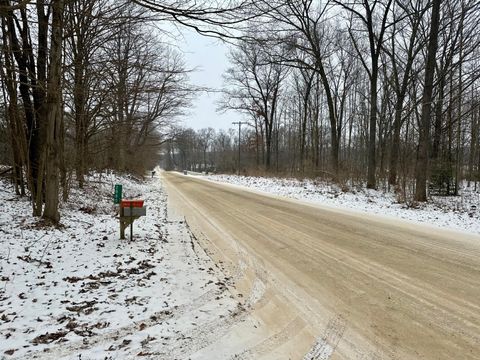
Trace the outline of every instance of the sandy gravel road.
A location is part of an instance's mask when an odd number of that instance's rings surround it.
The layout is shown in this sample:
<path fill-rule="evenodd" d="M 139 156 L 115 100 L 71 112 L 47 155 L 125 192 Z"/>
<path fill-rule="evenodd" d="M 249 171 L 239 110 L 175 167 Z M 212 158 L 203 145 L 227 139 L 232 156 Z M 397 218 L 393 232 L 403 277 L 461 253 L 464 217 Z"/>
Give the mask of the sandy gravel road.
<path fill-rule="evenodd" d="M 301 359 L 308 351 L 312 359 L 480 359 L 480 237 L 472 236 L 399 221 L 314 206 L 261 194 L 174 173 L 164 173 L 163 178 L 176 211 L 183 213 L 192 229 L 210 254 L 231 278 L 232 291 L 250 302 L 251 320 L 257 330 L 250 332 L 244 324 L 234 331 L 242 345 L 236 349 L 239 358 Z M 231 335 L 223 341 L 235 348 L 235 340 Z"/>

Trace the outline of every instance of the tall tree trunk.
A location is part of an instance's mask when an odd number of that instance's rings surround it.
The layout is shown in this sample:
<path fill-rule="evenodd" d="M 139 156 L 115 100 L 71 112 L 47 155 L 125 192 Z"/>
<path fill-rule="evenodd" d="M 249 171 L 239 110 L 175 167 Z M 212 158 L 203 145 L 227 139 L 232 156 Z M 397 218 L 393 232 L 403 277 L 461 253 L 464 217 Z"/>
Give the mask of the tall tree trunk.
<path fill-rule="evenodd" d="M 270 170 L 271 162 L 271 156 L 272 132 L 271 127 L 268 128 L 270 129 L 266 129 L 266 144 L 265 161 L 265 165 L 267 170 Z"/>
<path fill-rule="evenodd" d="M 460 183 L 462 175 L 462 171 L 463 153 L 461 145 L 462 119 L 462 113 L 463 91 L 463 75 L 462 68 L 464 60 L 463 51 L 463 25 L 460 29 L 459 47 L 460 45 L 459 54 L 459 72 L 458 97 L 457 101 L 458 101 L 457 127 L 456 156 L 455 179 L 455 195 L 458 195 Z M 462 5 L 462 14 L 464 14 L 463 7 L 463 2 Z M 462 17 L 461 23 L 463 23 L 463 15 Z"/>
<path fill-rule="evenodd" d="M 438 159 L 440 152 L 440 147 L 442 136 L 442 127 L 443 111 L 446 76 L 442 75 L 439 82 L 437 86 L 438 92 L 437 100 L 435 103 L 435 116 L 434 114 L 435 121 L 433 126 L 434 130 L 432 148 L 431 159 L 434 160 Z"/>
<path fill-rule="evenodd" d="M 423 202 L 427 200 L 428 155 L 429 141 L 431 118 L 431 105 L 432 99 L 436 57 L 437 50 L 441 0 L 433 0 L 433 4 L 431 16 L 431 24 L 427 54 L 427 61 L 425 71 L 425 78 L 422 102 L 422 110 L 419 128 L 419 142 L 417 150 L 416 177 L 416 185 L 415 200 Z"/>
<path fill-rule="evenodd" d="M 468 167 L 468 171 L 469 175 L 468 178 L 468 187 L 471 187 L 471 182 L 474 177 L 474 169 L 475 155 L 478 150 L 477 148 L 478 130 L 478 125 L 479 125 L 477 117 L 477 113 L 474 109 L 475 104 L 471 104 L 471 122 L 470 145 L 470 149 Z M 472 86 L 472 91 L 471 102 L 475 101 L 474 100 L 473 88 Z"/>
<path fill-rule="evenodd" d="M 61 149 L 60 144 L 61 133 L 62 109 L 61 85 L 63 20 L 64 4 L 64 0 L 52 0 L 52 7 L 51 44 L 48 78 L 47 104 L 46 165 L 45 209 L 43 215 L 46 218 L 56 223 L 59 221 L 60 217 L 58 209 L 59 197 L 59 153 Z"/>
<path fill-rule="evenodd" d="M 377 100 L 378 64 L 378 56 L 376 59 L 375 56 L 372 60 L 372 72 L 370 82 L 370 99 L 371 105 L 369 119 L 369 129 L 368 152 L 367 180 L 367 188 L 372 188 L 372 189 L 376 187 L 376 135 L 377 113 Z"/>
<path fill-rule="evenodd" d="M 392 185 L 397 185 L 397 176 L 398 162 L 400 150 L 400 136 L 402 121 L 402 116 L 403 106 L 405 95 L 402 97 L 398 96 L 395 107 L 395 111 L 393 129 L 393 134 L 391 150 L 390 161 L 389 184 Z"/>
<path fill-rule="evenodd" d="M 77 57 L 74 62 L 75 69 L 74 70 L 74 93 L 73 91 L 75 114 L 75 155 L 76 159 L 75 163 L 76 171 L 76 177 L 80 188 L 83 188 L 84 183 L 85 167 L 86 143 L 85 145 L 87 127 L 86 129 L 85 99 L 84 68 L 81 57 L 82 50 L 79 44 L 79 49 L 76 51 L 81 53 L 76 55 Z"/>
<path fill-rule="evenodd" d="M 337 136 L 337 121 L 334 102 L 333 96 L 325 69 L 321 60 L 317 60 L 317 64 L 319 71 L 320 79 L 322 83 L 324 89 L 327 102 L 328 110 L 328 115 L 330 123 L 331 148 L 330 157 L 330 162 L 331 170 L 336 176 L 338 175 L 339 159 L 339 140 Z"/>
<path fill-rule="evenodd" d="M 5 105 L 5 116 L 10 134 L 10 139 L 13 162 L 13 172 L 15 184 L 15 190 L 18 195 L 25 196 L 25 186 L 23 172 L 23 168 L 25 164 L 25 156 L 26 144 L 25 133 L 19 115 L 17 86 L 13 56 L 9 45 L 10 43 L 6 31 L 6 24 L 4 19 L 2 19 L 3 39 L 3 56 L 4 66 L 1 70 L 1 75 L 3 84 L 2 88 Z"/>
<path fill-rule="evenodd" d="M 449 86 L 449 100 L 447 110 L 447 145 L 445 157 L 444 162 L 445 160 L 445 168 L 448 173 L 447 190 L 446 196 L 451 194 L 451 188 L 452 184 L 451 182 L 453 167 L 452 169 L 453 159 L 453 141 L 454 135 L 453 131 L 454 125 L 453 112 L 454 102 L 453 81 L 453 77 L 454 73 L 450 71 Z"/>
<path fill-rule="evenodd" d="M 15 23 L 15 16 L 9 0 L 1 0 L 0 4 L 5 13 L 2 13 L 3 37 L 5 44 L 9 44 L 9 50 L 13 55 L 18 66 L 19 88 L 20 96 L 22 100 L 26 127 L 26 142 L 28 147 L 27 162 L 28 184 L 32 199 L 33 215 L 40 216 L 42 211 L 43 179 L 43 172 L 42 157 L 44 146 L 43 137 L 43 123 L 41 120 L 42 109 L 45 87 L 37 82 L 33 52 L 28 29 L 28 17 L 25 9 L 20 8 L 21 20 Z M 43 47 L 39 42 L 44 38 L 40 36 L 45 33 L 40 27 L 45 25 L 45 22 L 39 19 L 39 37 L 38 56 L 43 54 Z M 17 33 L 17 24 L 21 38 L 20 43 Z M 38 71 L 38 77 L 42 76 L 42 71 Z M 40 0 L 38 5 L 43 10 Z M 34 99 L 30 99 L 32 94 Z"/>
<path fill-rule="evenodd" d="M 259 167 L 260 163 L 260 150 L 259 145 L 260 141 L 260 137 L 258 129 L 258 120 L 256 116 L 254 117 L 255 127 L 255 156 L 257 169 Z"/>

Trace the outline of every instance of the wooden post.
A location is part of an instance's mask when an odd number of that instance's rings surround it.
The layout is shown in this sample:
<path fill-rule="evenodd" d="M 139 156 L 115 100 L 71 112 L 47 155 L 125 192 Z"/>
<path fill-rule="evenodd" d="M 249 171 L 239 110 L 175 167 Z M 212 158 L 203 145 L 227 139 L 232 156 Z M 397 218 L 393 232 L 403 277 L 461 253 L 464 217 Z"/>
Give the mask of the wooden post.
<path fill-rule="evenodd" d="M 125 239 L 125 229 L 123 221 L 124 217 L 124 211 L 122 206 L 120 206 L 120 239 Z"/>
<path fill-rule="evenodd" d="M 130 208 L 130 240 L 133 241 L 133 220 L 134 222 L 133 215 L 133 206 L 131 203 Z"/>

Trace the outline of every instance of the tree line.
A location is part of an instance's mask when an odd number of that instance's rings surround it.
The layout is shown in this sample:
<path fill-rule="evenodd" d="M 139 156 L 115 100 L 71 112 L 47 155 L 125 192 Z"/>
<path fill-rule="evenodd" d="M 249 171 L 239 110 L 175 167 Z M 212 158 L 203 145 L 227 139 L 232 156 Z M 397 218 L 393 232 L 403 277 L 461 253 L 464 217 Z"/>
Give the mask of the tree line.
<path fill-rule="evenodd" d="M 169 135 L 171 127 L 189 104 L 195 89 L 188 81 L 188 73 L 181 55 L 167 40 L 157 22 L 168 21 L 166 14 L 155 13 L 131 1 L 91 0 L 39 0 L 35 2 L 2 0 L 0 4 L 2 50 L 0 55 L 2 95 L 0 126 L 2 147 L 6 150 L 1 154 L 1 161 L 12 165 L 16 194 L 28 194 L 32 200 L 33 214 L 58 222 L 59 216 L 59 197 L 67 198 L 73 180 L 82 188 L 87 172 L 92 169 L 115 169 L 121 171 L 135 171 L 141 173 L 158 162 L 161 145 Z"/>
<path fill-rule="evenodd" d="M 474 0 L 300 0 L 172 1 L 54 0 L 22 1 L 0 0 L 1 35 L 0 74 L 2 93 L 0 132 L 1 161 L 12 164 L 16 192 L 31 196 L 33 213 L 57 222 L 59 197 L 66 198 L 73 180 L 81 187 L 89 170 L 107 168 L 140 172 L 156 163 L 162 150 L 167 166 L 209 170 L 280 173 L 302 176 L 325 176 L 338 182 L 353 181 L 371 188 L 386 186 L 411 191 L 416 201 L 426 201 L 428 188 L 450 194 L 456 194 L 463 179 L 476 184 L 480 174 L 479 107 L 479 3 Z M 185 112 L 197 89 L 188 83 L 188 72 L 180 54 L 168 44 L 166 24 L 189 27 L 201 34 L 219 38 L 230 44 L 229 67 L 225 74 L 224 96 L 218 105 L 220 111 L 241 111 L 248 124 L 243 125 L 240 139 L 236 131 L 193 130 L 179 127 L 177 121 Z"/>
<path fill-rule="evenodd" d="M 411 194 L 416 201 L 427 201 L 427 189 L 446 194 L 457 194 L 462 180 L 475 183 L 480 179 L 479 96 L 480 59 L 479 46 L 480 39 L 479 26 L 480 4 L 473 0 L 429 0 L 273 1 L 255 1 L 255 7 L 261 16 L 251 20 L 243 30 L 241 38 L 230 51 L 230 66 L 225 74 L 224 96 L 218 109 L 241 112 L 249 124 L 244 130 L 240 145 L 244 158 L 242 171 L 256 170 L 302 176 L 325 176 L 339 182 L 352 181 L 374 188 L 380 186 Z M 229 147 L 222 146 L 226 132 L 220 132 L 210 144 L 212 160 L 230 154 L 229 166 L 224 160 L 211 167 L 232 172 L 238 164 L 232 147 L 239 146 L 235 136 L 231 133 Z M 189 129 L 181 137 L 176 153 L 185 157 L 185 134 L 189 134 L 193 145 L 201 142 L 202 132 L 195 135 Z M 200 164 L 193 154 L 190 162 Z M 199 154 L 206 152 L 199 146 Z"/>

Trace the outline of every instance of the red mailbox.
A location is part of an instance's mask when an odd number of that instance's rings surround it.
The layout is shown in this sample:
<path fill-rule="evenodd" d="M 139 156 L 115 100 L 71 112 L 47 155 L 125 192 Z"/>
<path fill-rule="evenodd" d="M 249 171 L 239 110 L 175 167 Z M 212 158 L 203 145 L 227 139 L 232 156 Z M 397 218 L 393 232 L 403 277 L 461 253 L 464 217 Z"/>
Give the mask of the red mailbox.
<path fill-rule="evenodd" d="M 138 200 L 121 200 L 120 207 L 125 208 L 131 208 L 129 207 L 138 208 L 142 208 L 144 204 L 144 200 L 140 200 L 136 199 Z"/>

